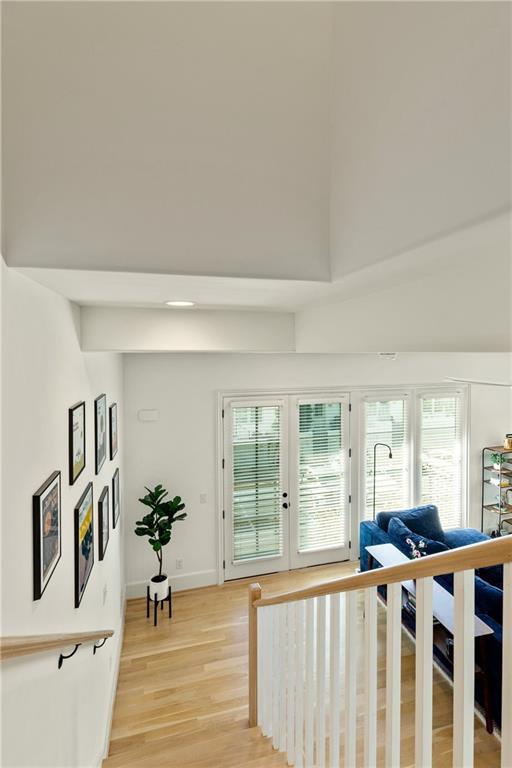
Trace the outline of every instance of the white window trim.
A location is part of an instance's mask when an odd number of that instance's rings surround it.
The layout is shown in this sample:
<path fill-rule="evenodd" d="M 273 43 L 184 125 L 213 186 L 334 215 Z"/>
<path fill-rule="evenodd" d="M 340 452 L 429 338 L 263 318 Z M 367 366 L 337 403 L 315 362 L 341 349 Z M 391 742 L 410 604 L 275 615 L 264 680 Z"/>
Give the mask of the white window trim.
<path fill-rule="evenodd" d="M 224 522 L 223 518 L 224 500 L 224 477 L 222 467 L 222 459 L 224 455 L 224 427 L 222 415 L 225 400 L 229 398 L 243 401 L 256 398 L 269 399 L 285 395 L 293 395 L 313 398 L 316 392 L 324 397 L 346 395 L 350 397 L 351 411 L 351 440 L 352 454 L 350 476 L 350 483 L 352 499 L 350 518 L 351 540 L 351 560 L 356 561 L 359 557 L 359 512 L 361 500 L 362 474 L 364 470 L 361 453 L 364 442 L 361 417 L 363 397 L 377 397 L 408 394 L 411 402 L 416 399 L 418 393 L 447 393 L 460 392 L 464 394 L 465 405 L 464 412 L 464 454 L 465 470 L 463 478 L 464 490 L 463 508 L 464 512 L 463 526 L 468 524 L 469 506 L 469 451 L 470 429 L 470 390 L 467 384 L 448 386 L 444 383 L 416 383 L 418 384 L 376 385 L 367 385 L 335 386 L 300 388 L 274 387 L 217 391 L 217 433 L 215 462 L 216 466 L 217 530 L 217 558 L 218 584 L 224 583 Z M 417 407 L 409 407 L 409 427 L 411 434 L 411 467 L 415 467 L 417 439 L 415 437 L 417 429 L 415 414 Z M 410 473 L 412 484 L 411 499 L 418 498 L 418 485 L 414 469 Z"/>

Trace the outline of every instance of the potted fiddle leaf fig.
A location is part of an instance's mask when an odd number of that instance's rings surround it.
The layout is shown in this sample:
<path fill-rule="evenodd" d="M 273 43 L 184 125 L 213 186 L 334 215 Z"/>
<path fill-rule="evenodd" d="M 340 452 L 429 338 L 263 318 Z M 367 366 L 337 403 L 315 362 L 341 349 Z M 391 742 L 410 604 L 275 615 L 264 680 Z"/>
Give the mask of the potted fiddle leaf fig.
<path fill-rule="evenodd" d="M 185 507 L 180 496 L 176 496 L 172 499 L 166 499 L 168 492 L 160 483 L 154 489 L 146 488 L 147 494 L 138 500 L 151 510 L 136 522 L 135 535 L 148 537 L 149 543 L 156 555 L 158 562 L 158 573 L 149 580 L 150 597 L 159 601 L 163 600 L 167 597 L 169 588 L 168 576 L 163 571 L 163 547 L 170 543 L 173 524 L 186 518 L 188 514 L 182 511 Z"/>

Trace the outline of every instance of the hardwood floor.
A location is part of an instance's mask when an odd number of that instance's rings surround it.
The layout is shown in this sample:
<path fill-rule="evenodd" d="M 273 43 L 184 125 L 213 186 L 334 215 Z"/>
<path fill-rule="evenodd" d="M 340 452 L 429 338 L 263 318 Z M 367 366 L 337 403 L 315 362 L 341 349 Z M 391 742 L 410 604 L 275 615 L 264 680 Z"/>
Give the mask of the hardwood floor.
<path fill-rule="evenodd" d="M 103 764 L 106 768 L 147 768 L 157 766 L 172 768 L 269 768 L 287 765 L 284 755 L 276 753 L 256 728 L 248 729 L 247 690 L 247 586 L 250 579 L 214 587 L 178 593 L 173 598 L 174 617 L 170 622 L 164 610 L 157 629 L 146 619 L 145 599 L 128 601 L 125 632 L 109 757 Z M 451 766 L 452 687 L 436 669 L 434 675 L 434 766 L 441 768 Z M 414 643 L 403 632 L 402 646 L 402 766 L 413 766 L 414 734 Z M 354 564 L 345 563 L 257 578 L 265 594 L 310 585 L 354 572 Z M 385 717 L 385 609 L 379 605 L 378 703 L 378 765 L 382 765 Z M 482 768 L 498 767 L 500 759 L 499 741 L 487 734 L 480 720 L 475 719 L 475 767 Z M 358 717 L 358 732 L 360 747 L 357 765 L 362 761 L 362 719 Z M 362 708 L 362 662 L 360 658 L 358 701 Z M 362 614 L 360 610 L 358 631 L 362 633 Z"/>

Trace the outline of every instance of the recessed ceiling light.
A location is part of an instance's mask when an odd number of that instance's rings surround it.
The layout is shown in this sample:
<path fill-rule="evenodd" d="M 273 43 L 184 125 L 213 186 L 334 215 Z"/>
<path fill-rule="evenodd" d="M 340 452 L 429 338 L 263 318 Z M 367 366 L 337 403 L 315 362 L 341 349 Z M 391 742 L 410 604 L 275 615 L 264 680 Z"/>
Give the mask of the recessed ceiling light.
<path fill-rule="evenodd" d="M 183 300 L 172 300 L 165 302 L 167 306 L 178 307 L 190 307 L 195 305 L 195 302 Z"/>

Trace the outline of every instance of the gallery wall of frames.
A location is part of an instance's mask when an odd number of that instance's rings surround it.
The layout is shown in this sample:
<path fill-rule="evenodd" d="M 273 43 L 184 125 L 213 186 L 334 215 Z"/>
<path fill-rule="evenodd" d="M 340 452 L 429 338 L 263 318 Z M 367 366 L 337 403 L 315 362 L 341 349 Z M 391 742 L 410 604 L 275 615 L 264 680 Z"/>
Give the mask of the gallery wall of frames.
<path fill-rule="evenodd" d="M 121 508 L 119 467 L 114 464 L 118 450 L 118 411 L 116 401 L 107 406 L 107 394 L 100 394 L 89 407 L 92 413 L 88 416 L 89 409 L 85 401 L 80 401 L 70 407 L 68 413 L 68 466 L 67 479 L 63 481 L 61 468 L 54 470 L 33 495 L 33 600 L 41 599 L 48 584 L 59 563 L 63 547 L 72 547 L 74 555 L 74 607 L 79 607 L 95 563 L 95 556 L 100 562 L 108 556 L 108 545 L 110 534 L 118 525 Z M 112 464 L 111 482 L 98 489 L 92 480 L 79 490 L 79 481 L 87 465 L 86 446 L 86 435 L 88 427 L 88 417 L 94 425 L 94 465 L 95 477 L 99 474 L 108 459 Z M 77 485 L 77 501 L 72 511 L 74 522 L 74 541 L 62 541 L 62 515 L 71 511 L 62 509 L 61 483 L 67 481 L 71 487 Z M 97 513 L 95 516 L 95 498 L 97 498 Z"/>

